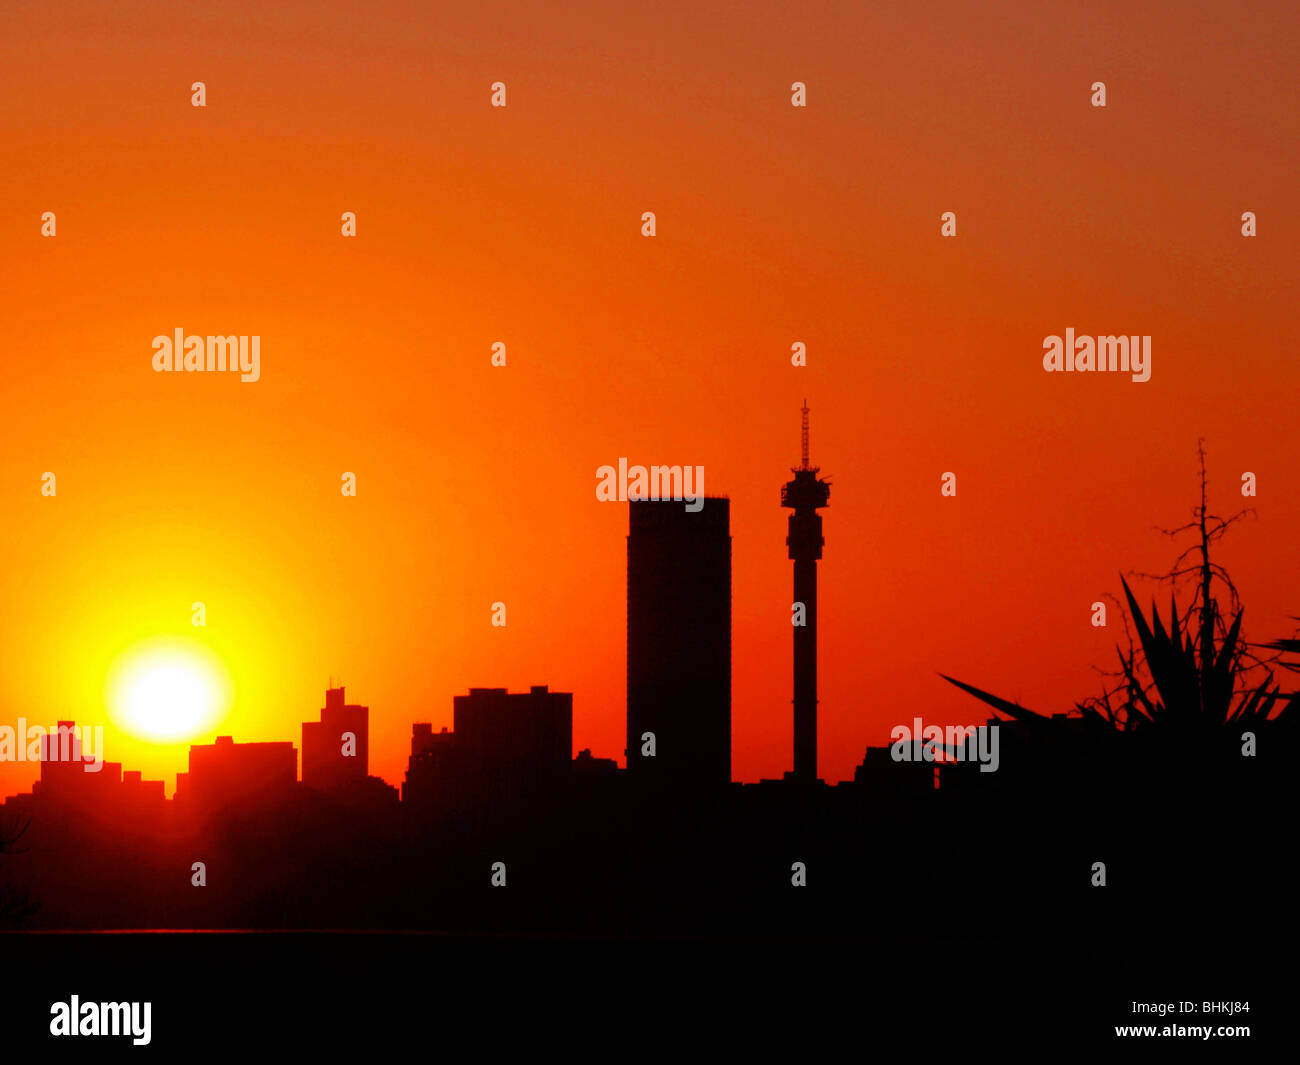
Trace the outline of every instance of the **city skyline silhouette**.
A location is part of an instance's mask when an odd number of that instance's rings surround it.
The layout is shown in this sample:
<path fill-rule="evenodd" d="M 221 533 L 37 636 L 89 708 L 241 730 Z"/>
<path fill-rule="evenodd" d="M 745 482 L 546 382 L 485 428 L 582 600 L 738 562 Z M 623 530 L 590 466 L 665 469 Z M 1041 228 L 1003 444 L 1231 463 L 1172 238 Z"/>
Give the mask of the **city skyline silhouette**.
<path fill-rule="evenodd" d="M 733 498 L 733 770 L 745 782 L 781 776 L 788 767 L 789 598 L 786 515 L 770 506 L 773 473 L 798 463 L 797 406 L 815 406 L 814 455 L 847 488 L 827 512 L 843 548 L 820 561 L 819 773 L 846 780 L 940 658 L 954 677 L 1015 677 L 1026 706 L 1070 706 L 1114 641 L 1088 623 L 1088 605 L 1117 588 L 1116 566 L 1156 571 L 1165 547 L 1149 526 L 1184 513 L 1195 439 L 1209 439 L 1215 491 L 1234 494 L 1244 471 L 1258 474 L 1262 521 L 1226 555 L 1262 632 L 1284 632 L 1300 572 L 1287 531 L 1300 525 L 1300 481 L 1287 428 L 1299 380 L 1285 293 L 1297 287 L 1291 202 L 1287 33 L 1209 33 L 1145 12 L 1047 19 L 1023 2 L 992 22 L 955 3 L 932 18 L 904 4 L 826 10 L 804 23 L 763 2 L 736 37 L 704 11 L 636 27 L 566 9 L 527 20 L 544 47 L 508 56 L 521 90 L 491 107 L 493 18 L 404 10 L 405 32 L 364 36 L 332 4 L 324 8 L 321 47 L 285 57 L 291 22 L 208 26 L 195 12 L 150 10 L 141 68 L 70 14 L 16 9 L 5 71 L 14 156 L 34 161 L 0 175 L 14 255 L 4 332 L 13 360 L 0 427 L 11 608 L 0 615 L 11 719 L 101 718 L 106 674 L 140 642 L 162 633 L 204 644 L 228 673 L 225 734 L 263 742 L 295 736 L 307 696 L 333 674 L 374 711 L 372 765 L 392 783 L 405 771 L 410 720 L 450 725 L 450 695 L 477 684 L 573 691 L 580 743 L 620 759 L 625 745 L 624 514 L 594 497 L 595 470 L 618 459 L 704 466 L 709 490 Z M 1067 332 L 1152 336 L 1152 378 L 1043 372 L 1043 339 Z M 178 330 L 194 338 L 260 336 L 260 374 L 154 372 L 152 340 Z M 112 757 L 171 787 L 186 754 L 108 722 Z M 940 716 L 980 720 L 969 699 L 945 685 L 932 696 Z M 36 767 L 2 763 L 0 795 L 28 790 Z M 20 43 L 64 41 L 49 64 Z M 1088 101 L 1098 78 L 1113 90 L 1106 109 Z M 793 81 L 808 85 L 808 107 L 790 105 Z M 488 624 L 495 601 L 510 609 L 504 629 Z M 207 83 L 207 107 L 191 106 L 193 81 Z M 641 237 L 641 213 L 654 210 L 657 236 Z M 194 602 L 207 605 L 206 629 L 190 626 Z M 58 496 L 41 495 L 42 473 L 58 476 Z M 1242 236 L 1242 213 L 1258 216 L 1258 236 Z M 357 496 L 339 494 L 342 474 L 357 475 Z M 956 497 L 939 495 L 944 473 L 957 475 Z M 1126 32 L 1146 48 L 1113 52 Z M 435 64 L 418 41 L 441 41 Z M 217 725 L 183 740 L 213 741 Z"/>
<path fill-rule="evenodd" d="M 1289 791 L 1284 765 L 1295 724 L 1297 695 L 1272 676 L 1295 668 L 1286 639 L 1267 660 L 1251 654 L 1229 576 L 1215 559 L 1234 521 L 1210 513 L 1202 470 L 1202 502 L 1192 526 L 1196 600 L 1179 614 L 1175 565 L 1173 613 L 1146 615 L 1123 580 L 1142 655 L 1130 649 L 1123 683 L 1069 711 L 1043 715 L 944 675 L 996 712 L 967 731 L 918 708 L 905 739 L 866 748 L 852 779 L 831 783 L 809 776 L 806 743 L 816 734 L 816 647 L 792 615 L 790 651 L 796 665 L 788 722 L 790 768 L 780 777 L 743 785 L 730 774 L 731 572 L 730 500 L 708 496 L 694 513 L 674 499 L 631 501 L 627 509 L 627 761 L 585 747 L 575 755 L 573 692 L 475 687 L 453 698 L 453 727 L 412 721 L 406 773 L 396 786 L 370 771 L 371 706 L 348 702 L 344 686 L 328 688 L 317 719 L 301 722 L 300 740 L 195 743 L 169 800 L 161 784 L 110 760 L 87 771 L 72 720 L 41 741 L 41 775 L 31 792 L 8 797 L 0 809 L 9 851 L 0 912 L 16 927 L 377 927 L 526 930 L 543 920 L 574 928 L 673 933 L 742 923 L 789 888 L 820 881 L 818 912 L 790 911 L 787 897 L 775 927 L 809 931 L 834 925 L 859 890 L 888 899 L 928 897 L 958 874 L 966 893 L 1035 884 L 1051 900 L 1106 885 L 1107 865 L 1124 886 L 1117 894 L 1172 887 L 1188 870 L 1162 850 L 1164 865 L 1145 856 L 1140 826 L 1100 816 L 1114 801 L 1137 807 L 1173 802 L 1193 819 L 1187 844 L 1210 823 L 1234 824 L 1244 805 L 1263 834 Z M 780 501 L 793 509 L 788 553 L 815 627 L 816 592 L 804 568 L 821 555 L 822 527 L 805 505 L 825 506 L 828 490 L 809 460 L 805 403 L 802 458 Z M 1277 872 L 1261 839 L 1252 856 L 1184 891 L 1184 906 L 1208 892 L 1249 893 Z M 989 845 L 987 833 L 1060 837 L 1027 857 L 1018 842 Z M 100 886 L 90 898 L 66 875 L 69 861 Z M 503 910 L 483 888 L 504 888 L 527 883 Z M 932 833 L 946 836 L 946 860 L 931 852 Z M 684 869 L 697 870 L 686 887 L 673 880 Z"/>

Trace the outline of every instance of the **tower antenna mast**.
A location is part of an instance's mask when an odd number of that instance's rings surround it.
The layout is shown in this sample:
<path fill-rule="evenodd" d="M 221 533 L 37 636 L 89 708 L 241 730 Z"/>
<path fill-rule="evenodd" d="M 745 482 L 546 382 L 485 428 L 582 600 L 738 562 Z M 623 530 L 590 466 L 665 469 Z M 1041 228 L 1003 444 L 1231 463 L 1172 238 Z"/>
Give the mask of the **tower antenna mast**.
<path fill-rule="evenodd" d="M 804 398 L 802 410 L 801 445 L 801 465 L 800 469 L 807 470 L 809 466 L 809 408 Z"/>

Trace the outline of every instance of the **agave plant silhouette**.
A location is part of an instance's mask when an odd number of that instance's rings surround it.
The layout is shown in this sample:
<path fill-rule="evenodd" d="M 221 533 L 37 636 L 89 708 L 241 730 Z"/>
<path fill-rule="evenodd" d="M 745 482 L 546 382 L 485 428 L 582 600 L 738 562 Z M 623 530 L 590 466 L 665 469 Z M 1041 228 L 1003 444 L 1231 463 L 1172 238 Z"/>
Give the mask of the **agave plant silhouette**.
<path fill-rule="evenodd" d="M 1238 608 L 1223 638 L 1217 640 L 1213 630 L 1215 607 L 1200 612 L 1200 632 L 1187 631 L 1180 623 L 1176 599 L 1172 595 L 1167 628 L 1154 601 L 1149 623 L 1124 577 L 1120 578 L 1141 648 L 1141 663 L 1133 650 L 1119 652 L 1125 699 L 1117 709 L 1109 697 L 1076 704 L 1077 715 L 1103 733 L 1159 731 L 1161 740 L 1175 742 L 1219 733 L 1226 728 L 1257 731 L 1269 723 L 1276 708 L 1279 719 L 1295 702 L 1294 696 L 1285 695 L 1267 670 L 1262 681 L 1238 693 L 1238 682 L 1244 672 L 1241 633 L 1243 611 Z M 1061 720 L 1037 712 L 941 673 L 946 680 L 1022 724 L 1046 728 Z M 1150 679 L 1144 683 L 1143 666 Z"/>
<path fill-rule="evenodd" d="M 1297 656 L 1294 661 L 1288 661 L 1284 659 L 1279 663 L 1286 669 L 1300 673 L 1300 638 L 1293 637 L 1276 641 L 1265 645 L 1268 649 L 1274 650 L 1282 655 L 1292 655 Z M 1300 623 L 1300 617 L 1291 619 Z"/>
<path fill-rule="evenodd" d="M 944 679 L 1017 721 L 1033 738 L 1059 750 L 1066 747 L 1075 760 L 1105 751 L 1080 749 L 1080 737 L 1107 745 L 1111 754 L 1118 739 L 1130 737 L 1124 748 L 1150 750 L 1150 742 L 1157 742 L 1170 753 L 1194 754 L 1190 747 L 1225 749 L 1224 740 L 1292 726 L 1300 693 L 1281 691 L 1269 667 L 1287 653 L 1300 654 L 1300 638 L 1263 645 L 1275 655 L 1261 659 L 1242 637 L 1242 609 L 1229 574 L 1212 557 L 1212 546 L 1247 510 L 1225 520 L 1208 513 L 1204 446 L 1197 447 L 1201 464 L 1200 505 L 1193 510 L 1193 521 L 1167 535 L 1196 531 L 1197 542 L 1179 555 L 1171 571 L 1160 578 L 1175 584 L 1184 577 L 1195 577 L 1196 589 L 1189 607 L 1180 614 L 1176 591 L 1172 592 L 1167 626 L 1153 598 L 1149 621 L 1122 574 L 1121 581 L 1138 642 L 1119 649 L 1119 683 L 1099 696 L 1075 704 L 1075 715 L 1046 716 L 941 673 Z M 1215 582 L 1226 587 L 1232 605 L 1228 624 L 1213 590 Z M 1300 671 L 1300 663 L 1281 662 L 1284 668 Z M 1074 723 L 1067 731 L 1061 719 L 1070 718 Z"/>

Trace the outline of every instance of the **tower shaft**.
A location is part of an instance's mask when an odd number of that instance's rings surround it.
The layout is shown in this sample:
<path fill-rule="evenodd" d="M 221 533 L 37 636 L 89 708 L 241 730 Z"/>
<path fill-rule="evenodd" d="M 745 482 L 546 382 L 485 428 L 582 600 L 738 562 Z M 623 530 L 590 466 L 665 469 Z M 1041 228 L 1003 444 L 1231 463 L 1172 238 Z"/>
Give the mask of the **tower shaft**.
<path fill-rule="evenodd" d="M 794 628 L 794 774 L 797 779 L 809 781 L 818 779 L 817 757 L 817 572 L 815 559 L 796 559 L 794 566 L 794 594 L 796 602 L 802 602 L 806 609 L 806 625 Z"/>

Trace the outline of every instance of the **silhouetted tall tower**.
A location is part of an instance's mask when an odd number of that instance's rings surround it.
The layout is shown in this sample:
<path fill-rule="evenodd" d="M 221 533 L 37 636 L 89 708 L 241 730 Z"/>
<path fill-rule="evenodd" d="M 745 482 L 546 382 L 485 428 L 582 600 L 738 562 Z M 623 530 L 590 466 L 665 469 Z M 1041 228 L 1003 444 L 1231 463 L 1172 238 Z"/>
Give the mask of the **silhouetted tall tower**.
<path fill-rule="evenodd" d="M 726 787 L 731 777 L 731 539 L 729 529 L 729 499 L 707 496 L 697 512 L 688 511 L 680 500 L 629 502 L 627 593 L 627 758 L 629 771 L 639 779 L 654 779 L 682 790 Z M 653 758 L 642 754 L 653 742 Z"/>
<path fill-rule="evenodd" d="M 817 562 L 823 555 L 822 519 L 817 510 L 828 505 L 830 483 L 817 477 L 820 468 L 809 465 L 809 410 L 805 400 L 802 409 L 801 465 L 793 470 L 794 478 L 782 487 L 781 505 L 795 511 L 788 519 L 788 557 L 794 561 L 794 602 L 804 605 L 804 625 L 793 625 L 794 677 L 794 779 L 811 782 L 817 780 Z"/>

